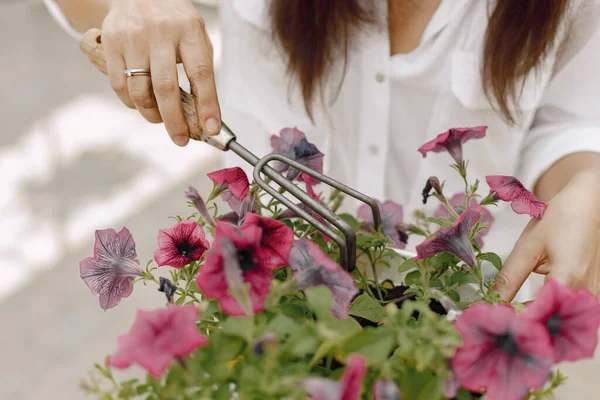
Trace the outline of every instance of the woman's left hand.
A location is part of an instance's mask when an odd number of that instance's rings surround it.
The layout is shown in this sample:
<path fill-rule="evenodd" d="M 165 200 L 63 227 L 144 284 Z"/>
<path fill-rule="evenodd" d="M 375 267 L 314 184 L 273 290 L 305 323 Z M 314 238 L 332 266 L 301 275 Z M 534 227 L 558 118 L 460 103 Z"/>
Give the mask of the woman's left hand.
<path fill-rule="evenodd" d="M 586 288 L 596 295 L 600 295 L 600 171 L 585 170 L 575 175 L 565 187 L 549 201 L 548 206 L 541 220 L 532 219 L 521 235 L 514 248 L 497 277 L 497 282 L 494 288 L 500 295 L 502 299 L 508 302 L 512 300 L 531 272 L 539 273 L 574 288 Z"/>

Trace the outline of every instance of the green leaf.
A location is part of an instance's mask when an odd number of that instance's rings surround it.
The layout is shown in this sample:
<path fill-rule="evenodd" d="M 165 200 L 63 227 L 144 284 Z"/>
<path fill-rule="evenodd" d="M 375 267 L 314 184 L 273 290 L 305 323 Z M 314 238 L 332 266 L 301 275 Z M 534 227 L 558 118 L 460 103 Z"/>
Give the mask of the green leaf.
<path fill-rule="evenodd" d="M 421 275 L 421 273 L 418 269 L 407 274 L 405 278 L 405 285 L 409 286 L 416 283 L 420 281 Z"/>
<path fill-rule="evenodd" d="M 221 327 L 221 332 L 228 335 L 245 339 L 247 342 L 251 343 L 253 340 L 252 336 L 253 334 L 253 328 L 254 322 L 253 317 L 243 316 L 239 316 L 235 317 L 230 317 L 225 320 Z"/>
<path fill-rule="evenodd" d="M 339 334 L 340 338 L 344 338 L 350 336 L 354 334 L 362 329 L 361 325 L 357 322 L 354 318 L 348 317 L 342 320 L 338 319 L 331 315 L 329 315 L 322 319 L 322 320 L 329 330 L 333 331 Z"/>
<path fill-rule="evenodd" d="M 403 375 L 402 373 L 400 386 L 402 393 L 402 399 L 411 400 L 437 400 L 443 398 L 444 380 L 438 376 L 434 375 L 432 371 L 418 372 L 408 367 Z"/>
<path fill-rule="evenodd" d="M 433 266 L 436 269 L 447 269 L 451 266 L 454 266 L 458 264 L 460 260 L 452 254 L 447 252 L 443 252 L 436 255 L 429 260 L 429 264 Z"/>
<path fill-rule="evenodd" d="M 303 326 L 291 334 L 284 346 L 283 352 L 298 357 L 304 357 L 315 352 L 320 341 L 314 326 Z"/>
<path fill-rule="evenodd" d="M 358 353 L 364 356 L 368 365 L 377 366 L 390 356 L 395 342 L 395 334 L 393 330 L 382 328 L 366 327 L 361 331 L 349 338 L 342 347 L 342 352 L 345 358 L 351 354 Z"/>
<path fill-rule="evenodd" d="M 447 295 L 456 303 L 460 301 L 460 294 L 456 291 L 452 289 L 448 291 Z"/>
<path fill-rule="evenodd" d="M 450 220 L 446 221 L 446 220 L 440 218 L 428 217 L 425 220 L 425 222 L 429 223 L 433 223 L 438 225 L 441 227 L 443 227 L 451 225 L 452 222 Z"/>
<path fill-rule="evenodd" d="M 366 293 L 363 293 L 355 299 L 353 303 L 351 304 L 349 313 L 352 315 L 369 320 L 376 323 L 380 322 L 386 315 L 385 310 L 381 304 Z"/>
<path fill-rule="evenodd" d="M 415 260 L 411 258 L 407 259 L 398 267 L 398 272 L 401 273 L 402 273 L 411 269 L 416 268 L 417 268 L 417 264 Z"/>
<path fill-rule="evenodd" d="M 266 327 L 266 331 L 273 332 L 281 336 L 290 334 L 296 331 L 301 325 L 291 318 L 283 314 L 278 314 L 270 321 Z"/>
<path fill-rule="evenodd" d="M 339 217 L 350 225 L 352 229 L 356 232 L 360 229 L 361 224 L 355 217 L 350 214 L 346 213 L 343 213 L 339 215 Z"/>
<path fill-rule="evenodd" d="M 477 257 L 481 260 L 490 262 L 499 272 L 502 268 L 502 260 L 497 254 L 489 252 L 487 253 L 482 253 Z"/>
<path fill-rule="evenodd" d="M 327 287 L 323 286 L 318 286 L 314 287 L 310 287 L 304 291 L 308 302 L 314 311 L 318 318 L 323 318 L 327 316 L 331 315 L 332 309 L 333 299 L 330 291 Z"/>
<path fill-rule="evenodd" d="M 451 277 L 451 286 L 457 285 L 460 286 L 470 283 L 478 283 L 477 279 L 473 276 L 462 271 L 456 271 Z"/>
<path fill-rule="evenodd" d="M 281 312 L 289 317 L 294 319 L 301 320 L 312 319 L 313 314 L 308 304 L 305 302 L 296 298 L 290 298 L 281 302 L 280 305 Z"/>

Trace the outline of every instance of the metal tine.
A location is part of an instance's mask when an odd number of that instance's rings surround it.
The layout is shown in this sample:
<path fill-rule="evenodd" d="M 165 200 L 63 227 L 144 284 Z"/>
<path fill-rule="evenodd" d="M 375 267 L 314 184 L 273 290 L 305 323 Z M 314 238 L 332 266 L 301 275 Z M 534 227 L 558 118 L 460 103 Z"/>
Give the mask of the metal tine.
<path fill-rule="evenodd" d="M 379 226 L 381 219 L 377 203 L 372 199 L 350 188 L 331 178 L 309 168 L 280 154 L 272 154 L 264 157 L 256 164 L 254 172 L 254 177 L 257 184 L 267 190 L 264 186 L 268 186 L 266 182 L 260 178 L 260 173 L 267 165 L 271 161 L 278 161 L 283 163 L 323 182 L 369 205 L 374 213 L 374 223 Z M 356 236 L 354 231 L 349 224 L 332 211 L 322 205 L 317 201 L 311 198 L 308 202 L 299 198 L 306 193 L 295 185 L 293 190 L 289 193 L 298 198 L 316 213 L 320 215 L 341 231 L 345 237 L 345 246 L 340 245 L 341 255 L 345 249 L 347 263 L 346 265 L 348 270 L 354 267 L 356 259 Z M 269 186 L 270 191 L 270 194 L 279 193 Z M 307 213 L 303 212 L 300 216 L 306 219 Z M 297 212 L 298 207 L 294 205 L 293 211 Z M 313 224 L 318 229 L 322 231 L 320 226 Z M 303 192 L 299 197 L 297 192 Z M 281 201 L 280 197 L 276 196 L 275 197 Z M 313 223 L 309 219 L 308 223 Z M 338 240 L 336 243 L 340 244 Z"/>
<path fill-rule="evenodd" d="M 356 258 L 356 238 L 354 232 L 348 224 L 336 214 L 325 207 L 281 174 L 267 164 L 274 159 L 287 164 L 369 205 L 373 213 L 374 224 L 377 229 L 382 222 L 377 203 L 372 199 L 332 179 L 286 157 L 278 154 L 272 154 L 260 159 L 234 139 L 227 144 L 227 149 L 231 151 L 255 167 L 253 172 L 253 176 L 258 185 L 308 222 L 337 243 L 340 248 L 340 262 L 348 271 L 354 267 Z M 307 212 L 299 207 L 266 183 L 260 175 L 261 172 L 285 189 L 289 193 L 338 228 L 347 237 L 343 239 Z"/>

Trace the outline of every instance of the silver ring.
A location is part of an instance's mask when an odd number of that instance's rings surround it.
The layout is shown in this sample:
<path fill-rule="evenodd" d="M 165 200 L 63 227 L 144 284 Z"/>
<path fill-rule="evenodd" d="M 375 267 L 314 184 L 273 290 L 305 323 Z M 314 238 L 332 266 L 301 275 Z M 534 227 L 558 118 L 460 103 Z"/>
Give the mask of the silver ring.
<path fill-rule="evenodd" d="M 130 77 L 135 76 L 150 76 L 150 70 L 148 69 L 126 69 L 124 72 L 126 76 Z"/>

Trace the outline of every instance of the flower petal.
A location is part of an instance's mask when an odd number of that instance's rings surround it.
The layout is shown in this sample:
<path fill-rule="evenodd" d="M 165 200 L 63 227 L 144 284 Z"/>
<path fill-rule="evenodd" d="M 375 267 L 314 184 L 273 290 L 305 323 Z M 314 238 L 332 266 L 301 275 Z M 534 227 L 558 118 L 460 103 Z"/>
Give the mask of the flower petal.
<path fill-rule="evenodd" d="M 242 227 L 259 226 L 262 230 L 262 235 L 260 239 L 261 246 L 256 250 L 255 256 L 259 265 L 269 269 L 274 269 L 288 264 L 288 259 L 294 239 L 292 230 L 285 223 L 251 213 L 247 213 Z"/>
<path fill-rule="evenodd" d="M 289 258 L 289 265 L 293 272 L 292 278 L 296 280 L 296 287 L 300 289 L 304 289 L 315 286 L 325 285 L 332 292 L 333 302 L 332 314 L 339 319 L 343 319 L 347 317 L 349 308 L 351 302 L 358 292 L 354 279 L 350 274 L 332 260 L 313 242 L 307 239 L 301 239 L 296 241 Z"/>
<path fill-rule="evenodd" d="M 441 252 L 448 252 L 453 254 L 470 266 L 473 267 L 476 263 L 473 247 L 468 237 L 468 233 L 472 229 L 479 219 L 481 214 L 473 209 L 468 208 L 455 222 L 452 226 L 440 229 L 432 238 L 428 239 L 416 246 L 418 256 L 414 260 L 432 257 Z"/>
<path fill-rule="evenodd" d="M 362 355 L 354 354 L 348 358 L 348 364 L 340 382 L 340 399 L 349 400 L 358 400 L 360 397 L 362 389 L 362 381 L 367 371 L 366 364 L 366 360 Z"/>
<path fill-rule="evenodd" d="M 511 203 L 512 209 L 518 214 L 527 214 L 535 218 L 540 219 L 544 214 L 547 204 L 538 200 L 533 193 L 529 191 L 515 178 L 511 176 L 486 176 L 486 181 L 492 192 L 494 192 L 498 199 Z"/>
<path fill-rule="evenodd" d="M 200 213 L 200 214 L 206 222 L 212 226 L 214 226 L 215 222 L 209 212 L 203 199 L 199 194 L 196 189 L 191 186 L 189 186 L 185 193 L 185 197 L 193 203 L 196 208 Z"/>
<path fill-rule="evenodd" d="M 240 200 L 244 198 L 248 192 L 249 188 L 249 182 L 246 174 L 240 167 L 234 167 L 232 168 L 228 168 L 212 172 L 206 175 L 216 184 L 214 185 L 222 186 L 224 190 L 228 189 L 232 193 Z"/>
<path fill-rule="evenodd" d="M 373 400 L 401 400 L 401 396 L 398 387 L 394 381 L 390 380 L 379 380 L 375 382 L 373 390 Z"/>

